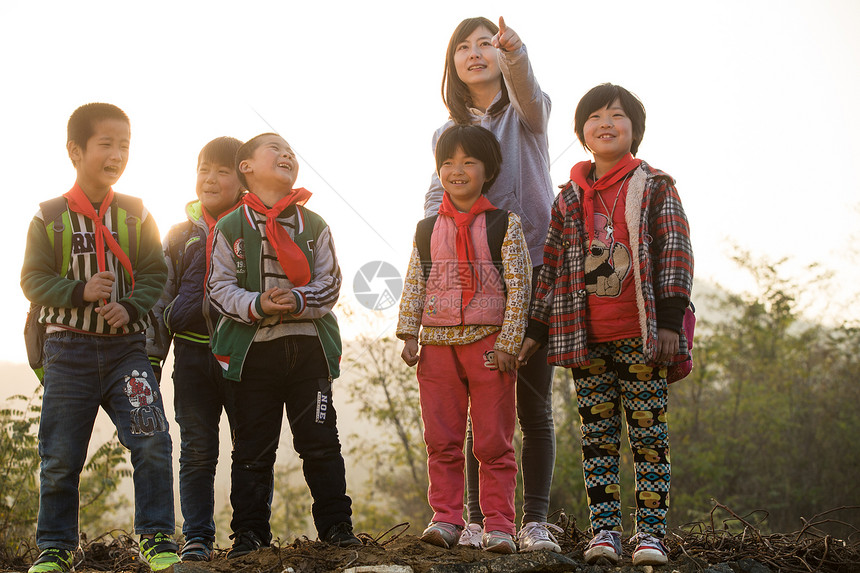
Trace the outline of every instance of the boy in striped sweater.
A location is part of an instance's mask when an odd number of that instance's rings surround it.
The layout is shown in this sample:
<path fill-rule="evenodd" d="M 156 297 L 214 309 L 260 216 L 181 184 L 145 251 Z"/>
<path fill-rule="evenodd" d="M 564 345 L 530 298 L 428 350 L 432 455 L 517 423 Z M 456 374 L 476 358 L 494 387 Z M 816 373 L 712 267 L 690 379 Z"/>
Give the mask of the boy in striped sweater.
<path fill-rule="evenodd" d="M 21 280 L 23 292 L 30 301 L 42 306 L 38 321 L 47 326 L 44 348 L 44 390 L 39 432 L 40 472 L 40 505 L 36 537 L 41 554 L 29 572 L 71 571 L 79 541 L 78 522 L 79 480 L 96 416 L 100 405 L 113 420 L 122 443 L 130 450 L 135 490 L 135 532 L 140 535 L 141 558 L 156 572 L 178 562 L 177 547 L 170 538 L 175 528 L 171 456 L 172 446 L 158 384 L 144 349 L 148 314 L 164 287 L 166 272 L 157 226 L 138 198 L 114 193 L 112 188 L 127 166 L 131 126 L 124 112 L 111 104 L 93 103 L 79 107 L 68 120 L 67 150 L 77 173 L 75 185 L 64 196 L 65 202 L 56 221 L 38 211 L 29 228 Z"/>

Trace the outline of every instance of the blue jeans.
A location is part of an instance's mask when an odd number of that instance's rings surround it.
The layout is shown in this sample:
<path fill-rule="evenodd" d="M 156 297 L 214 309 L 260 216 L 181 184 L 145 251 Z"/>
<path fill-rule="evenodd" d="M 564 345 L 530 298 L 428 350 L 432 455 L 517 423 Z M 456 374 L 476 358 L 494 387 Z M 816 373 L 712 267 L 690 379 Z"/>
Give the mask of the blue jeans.
<path fill-rule="evenodd" d="M 266 543 L 272 539 L 270 527 L 272 488 L 272 475 L 285 407 L 293 436 L 294 448 L 302 460 L 304 477 L 313 499 L 312 516 L 319 535 L 324 536 L 330 527 L 341 522 L 351 523 L 351 500 L 346 494 L 345 469 L 336 424 L 336 418 L 326 360 L 319 340 L 313 336 L 288 336 L 269 341 L 252 343 L 244 363 L 241 382 L 230 383 L 235 409 L 235 421 L 232 460 L 232 485 L 231 500 L 233 511 L 231 527 L 234 532 L 253 531 Z"/>
<path fill-rule="evenodd" d="M 172 445 L 163 408 L 161 394 L 145 350 L 144 334 L 108 337 L 65 331 L 48 335 L 45 344 L 45 362 L 44 391 L 39 431 L 40 477 L 40 503 L 36 539 L 39 549 L 51 547 L 75 550 L 79 544 L 78 521 L 79 481 L 94 423 L 100 406 L 106 411 L 116 427 L 120 441 L 131 453 L 135 499 L 135 534 L 145 534 L 161 532 L 172 534 L 175 530 L 171 455 Z"/>
<path fill-rule="evenodd" d="M 231 431 L 233 424 L 233 409 L 226 393 L 226 380 L 222 377 L 223 370 L 212 354 L 208 345 L 175 339 L 173 376 L 175 397 L 175 417 L 180 429 L 179 484 L 181 512 L 184 520 L 182 530 L 186 539 L 201 538 L 211 541 L 215 540 L 214 508 L 215 504 L 214 489 L 219 450 L 219 427 L 222 411 L 226 411 Z"/>

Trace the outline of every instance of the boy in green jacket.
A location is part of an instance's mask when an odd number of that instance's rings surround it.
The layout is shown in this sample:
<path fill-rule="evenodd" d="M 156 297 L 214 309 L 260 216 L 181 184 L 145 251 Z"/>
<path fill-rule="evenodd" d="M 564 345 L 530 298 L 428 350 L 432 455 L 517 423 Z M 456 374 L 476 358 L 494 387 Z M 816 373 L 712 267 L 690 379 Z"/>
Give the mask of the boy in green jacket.
<path fill-rule="evenodd" d="M 272 474 L 285 406 L 294 438 L 294 446 L 303 461 L 303 471 L 313 499 L 312 514 L 321 540 L 341 546 L 361 545 L 351 530 L 351 500 L 346 494 L 345 468 L 338 436 L 331 387 L 332 380 L 338 376 L 342 342 L 333 312 L 342 280 L 329 228 L 323 219 L 303 206 L 311 194 L 305 188 L 293 188 L 299 167 L 290 145 L 278 134 L 266 133 L 253 138 L 238 149 L 236 160 L 240 179 L 249 192 L 243 199 L 244 205 L 220 219 L 213 234 L 207 290 L 212 303 L 221 315 L 212 338 L 213 353 L 224 369 L 235 410 L 234 443 L 232 469 L 233 547 L 227 557 L 236 558 L 268 545 L 272 537 L 270 526 Z"/>
<path fill-rule="evenodd" d="M 95 419 L 100 405 L 114 421 L 121 443 L 131 451 L 135 497 L 135 532 L 140 535 L 140 556 L 156 572 L 178 562 L 177 547 L 170 538 L 175 528 L 171 455 L 172 446 L 159 388 L 144 348 L 148 314 L 163 288 L 167 274 L 156 223 L 137 198 L 115 193 L 112 188 L 127 166 L 131 126 L 124 112 L 111 104 L 93 103 L 78 107 L 68 122 L 67 150 L 77 173 L 75 185 L 62 197 L 44 203 L 29 227 L 21 283 L 26 298 L 42 307 L 38 319 L 47 328 L 43 351 L 44 387 L 39 433 L 40 473 L 40 504 L 36 537 L 41 554 L 28 573 L 72 571 L 78 543 L 79 476 L 83 468 Z M 45 214 L 58 204 L 57 217 Z"/>

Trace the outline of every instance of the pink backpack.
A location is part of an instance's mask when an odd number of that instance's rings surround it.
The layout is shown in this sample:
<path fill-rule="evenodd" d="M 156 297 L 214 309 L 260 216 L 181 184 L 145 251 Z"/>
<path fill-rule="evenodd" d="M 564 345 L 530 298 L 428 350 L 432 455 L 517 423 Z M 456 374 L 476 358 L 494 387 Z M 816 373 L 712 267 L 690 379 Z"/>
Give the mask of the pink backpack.
<path fill-rule="evenodd" d="M 686 357 L 682 356 L 676 357 L 676 361 L 669 365 L 667 375 L 667 382 L 670 384 L 682 379 L 689 375 L 693 367 L 693 340 L 696 320 L 694 304 L 691 301 L 685 310 L 682 326 L 688 342 L 688 353 Z"/>

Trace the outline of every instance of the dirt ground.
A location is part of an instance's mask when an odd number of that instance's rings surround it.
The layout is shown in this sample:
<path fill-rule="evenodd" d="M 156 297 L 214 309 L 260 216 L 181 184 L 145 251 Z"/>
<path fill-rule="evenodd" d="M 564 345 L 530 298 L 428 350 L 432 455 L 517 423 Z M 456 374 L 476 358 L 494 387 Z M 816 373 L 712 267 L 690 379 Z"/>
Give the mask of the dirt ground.
<path fill-rule="evenodd" d="M 226 560 L 226 550 L 218 550 L 211 562 L 177 564 L 172 573 L 339 573 L 350 568 L 390 565 L 410 566 L 415 573 L 483 573 L 539 571 L 597 573 L 609 572 L 620 573 L 648 571 L 645 567 L 632 567 L 631 554 L 633 547 L 625 542 L 625 557 L 617 567 L 608 564 L 586 565 L 582 559 L 587 540 L 585 534 L 574 527 L 566 528 L 559 538 L 562 554 L 539 552 L 509 556 L 494 555 L 477 549 L 461 547 L 446 550 L 422 542 L 402 523 L 376 537 L 358 533 L 365 546 L 354 549 L 340 548 L 302 537 L 289 544 L 275 542 L 273 546 L 234 560 Z M 853 573 L 860 571 L 860 544 L 835 539 L 828 535 L 779 534 L 764 536 L 754 530 L 732 533 L 724 531 L 694 530 L 670 534 L 666 539 L 670 560 L 669 565 L 652 569 L 656 572 L 700 573 L 704 571 L 743 573 L 792 572 Z M 84 545 L 77 555 L 76 572 L 93 573 L 103 571 L 148 573 L 148 568 L 139 561 L 135 540 L 126 534 L 114 532 Z M 34 549 L 6 563 L 0 563 L 0 571 L 26 572 L 36 553 Z"/>
<path fill-rule="evenodd" d="M 492 571 L 479 564 L 501 559 L 510 561 L 514 557 L 493 554 L 477 549 L 462 547 L 444 549 L 427 544 L 410 534 L 403 534 L 386 540 L 375 541 L 366 536 L 361 536 L 366 546 L 354 549 L 339 548 L 317 541 L 299 539 L 288 545 L 272 546 L 234 560 L 226 560 L 226 550 L 217 551 L 213 560 L 209 562 L 184 563 L 176 565 L 172 573 L 331 573 L 359 567 L 391 565 L 410 566 L 415 573 L 441 573 L 447 571 L 477 573 Z M 148 568 L 140 562 L 135 553 L 136 547 L 129 547 L 130 538 L 106 543 L 96 542 L 79 551 L 75 570 L 79 573 L 92 573 L 104 571 L 148 573 Z M 602 566 L 586 566 L 582 560 L 583 541 L 580 548 L 562 540 L 562 555 L 575 563 L 569 564 L 539 565 L 543 559 L 558 559 L 555 555 L 539 555 L 546 552 L 523 554 L 516 559 L 528 559 L 531 564 L 520 561 L 506 563 L 503 571 L 586 571 L 593 573 L 618 570 L 607 563 Z M 692 563 L 682 568 L 679 563 L 663 570 L 691 573 L 703 570 Z M 22 561 L 3 571 L 25 572 L 30 563 Z M 632 565 L 628 552 L 621 565 Z"/>

